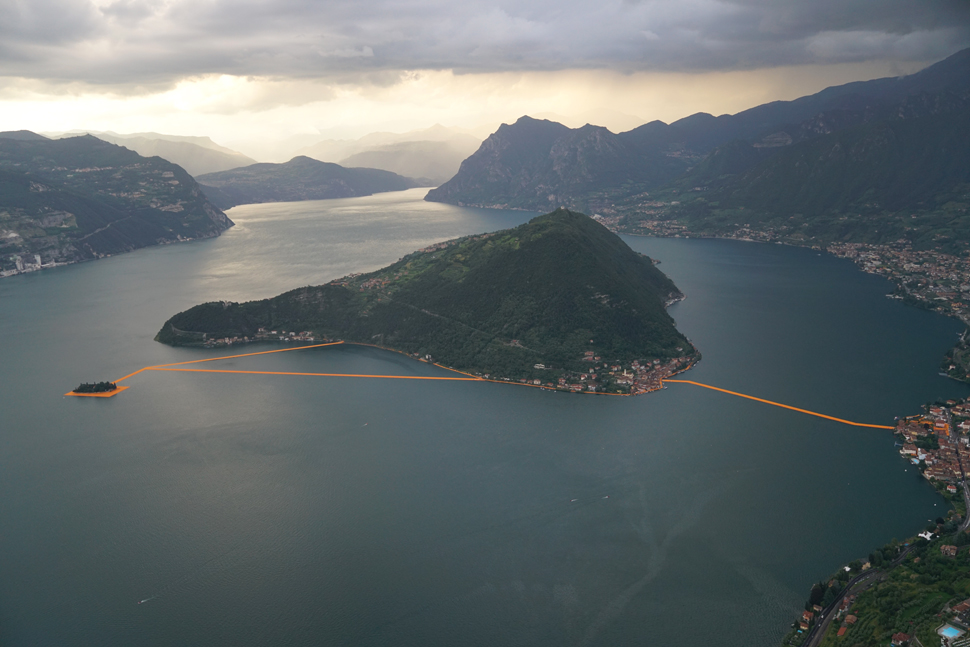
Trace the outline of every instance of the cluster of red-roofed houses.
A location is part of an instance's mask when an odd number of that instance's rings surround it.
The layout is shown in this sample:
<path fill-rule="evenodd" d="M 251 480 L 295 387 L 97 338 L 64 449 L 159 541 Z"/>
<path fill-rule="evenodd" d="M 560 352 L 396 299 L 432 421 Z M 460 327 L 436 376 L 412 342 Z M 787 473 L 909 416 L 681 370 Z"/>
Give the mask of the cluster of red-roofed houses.
<path fill-rule="evenodd" d="M 966 431 L 970 431 L 970 420 L 963 420 L 954 425 L 954 420 L 970 415 L 964 404 L 949 400 L 946 406 L 938 406 L 930 407 L 928 413 L 924 415 L 901 419 L 896 425 L 896 432 L 904 442 L 900 450 L 901 455 L 910 459 L 912 463 L 925 467 L 922 474 L 929 480 L 942 481 L 952 484 L 948 489 L 952 492 L 956 492 L 955 482 L 964 480 L 964 472 L 961 460 L 961 448 L 965 451 L 970 441 Z"/>
<path fill-rule="evenodd" d="M 804 631 L 807 631 L 813 623 L 816 615 L 821 613 L 822 609 L 819 605 L 813 605 L 813 611 L 805 610 L 803 613 L 802 617 L 799 621 L 799 628 Z"/>
<path fill-rule="evenodd" d="M 629 366 L 605 361 L 593 351 L 586 351 L 581 360 L 590 363 L 590 368 L 582 372 L 570 372 L 559 378 L 556 388 L 573 391 L 594 391 L 611 390 L 612 385 L 627 388 L 631 394 L 641 394 L 663 388 L 662 380 L 683 371 L 691 366 L 693 359 L 685 357 L 671 359 L 664 361 L 657 359 L 640 361 L 634 360 Z M 537 364 L 534 368 L 545 368 L 545 365 Z M 535 380 L 535 384 L 542 384 L 542 380 Z M 555 386 L 551 382 L 547 386 Z"/>
<path fill-rule="evenodd" d="M 836 634 L 839 637 L 843 636 L 850 626 L 854 625 L 858 620 L 857 616 L 847 613 L 858 596 L 855 594 L 851 594 L 844 597 L 840 603 L 836 612 L 836 618 L 843 618 L 842 624 Z"/>
<path fill-rule="evenodd" d="M 968 599 L 950 607 L 950 610 L 956 614 L 954 620 L 964 627 L 970 627 L 970 599 Z"/>

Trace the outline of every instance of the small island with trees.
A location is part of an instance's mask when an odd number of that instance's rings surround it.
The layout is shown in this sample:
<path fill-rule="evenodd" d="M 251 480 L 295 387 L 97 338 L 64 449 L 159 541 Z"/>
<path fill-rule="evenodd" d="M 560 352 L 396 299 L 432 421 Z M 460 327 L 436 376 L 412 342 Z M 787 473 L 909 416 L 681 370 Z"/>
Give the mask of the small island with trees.
<path fill-rule="evenodd" d="M 103 382 L 91 383 L 82 383 L 74 389 L 73 393 L 105 393 L 117 390 L 117 386 L 115 383 L 107 381 L 101 381 Z"/>
<path fill-rule="evenodd" d="M 72 391 L 64 394 L 68 396 L 110 397 L 119 393 L 128 387 L 118 386 L 116 383 L 107 381 L 91 383 L 82 383 Z"/>

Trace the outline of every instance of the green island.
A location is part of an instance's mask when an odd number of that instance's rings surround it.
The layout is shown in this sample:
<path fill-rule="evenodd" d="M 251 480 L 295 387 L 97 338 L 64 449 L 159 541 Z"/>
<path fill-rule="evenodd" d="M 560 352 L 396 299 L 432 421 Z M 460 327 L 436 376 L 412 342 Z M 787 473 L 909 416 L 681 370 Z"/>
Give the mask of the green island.
<path fill-rule="evenodd" d="M 826 579 L 813 585 L 803 613 L 794 622 L 781 645 L 795 647 L 864 647 L 941 644 L 955 647 L 970 644 L 970 541 L 965 464 L 970 443 L 970 402 L 949 400 L 927 405 L 923 414 L 898 419 L 895 433 L 901 457 L 911 462 L 947 502 L 950 508 L 946 514 L 930 522 L 920 534 L 902 542 L 894 540 L 863 558 L 854 560 Z"/>
<path fill-rule="evenodd" d="M 665 307 L 684 296 L 649 258 L 630 249 L 618 236 L 582 213 L 560 209 L 512 229 L 439 243 L 410 254 L 377 272 L 350 275 L 321 286 L 299 288 L 273 298 L 245 303 L 215 302 L 198 305 L 167 320 L 155 339 L 165 344 L 207 346 L 266 340 L 293 341 L 339 340 L 374 345 L 488 379 L 520 382 L 559 390 L 635 394 L 660 388 L 662 378 L 687 369 L 701 357 L 688 339 L 678 332 Z"/>
<path fill-rule="evenodd" d="M 117 385 L 115 383 L 107 381 L 101 381 L 103 382 L 91 383 L 82 383 L 72 391 L 75 393 L 105 393 L 114 391 L 118 389 Z"/>

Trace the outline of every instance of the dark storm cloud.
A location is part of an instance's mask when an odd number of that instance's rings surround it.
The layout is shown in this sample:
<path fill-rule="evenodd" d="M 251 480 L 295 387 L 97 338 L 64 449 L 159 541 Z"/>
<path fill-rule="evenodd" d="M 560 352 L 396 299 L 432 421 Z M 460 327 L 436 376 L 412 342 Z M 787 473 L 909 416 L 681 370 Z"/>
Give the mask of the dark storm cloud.
<path fill-rule="evenodd" d="M 627 0 L 543 0 L 498 2 L 421 0 L 98 0 L 0 0 L 0 75 L 109 84 L 165 84 L 186 76 L 213 73 L 300 78 L 316 77 L 356 82 L 361 77 L 389 83 L 401 69 L 448 69 L 470 72 L 606 68 L 624 71 L 702 71 L 746 69 L 805 63 L 855 62 L 869 60 L 923 61 L 938 59 L 970 44 L 970 3 L 965 0 Z"/>

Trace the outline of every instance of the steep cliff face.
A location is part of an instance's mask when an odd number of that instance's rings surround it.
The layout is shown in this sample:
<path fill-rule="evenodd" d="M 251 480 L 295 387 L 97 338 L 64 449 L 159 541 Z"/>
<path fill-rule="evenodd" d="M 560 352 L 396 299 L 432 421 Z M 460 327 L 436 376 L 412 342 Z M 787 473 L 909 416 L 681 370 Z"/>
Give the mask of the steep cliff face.
<path fill-rule="evenodd" d="M 523 117 L 512 125 L 504 124 L 483 142 L 479 149 L 461 164 L 458 174 L 440 187 L 429 192 L 427 199 L 433 201 L 475 205 L 531 208 L 537 203 L 536 197 L 542 193 L 548 183 L 545 177 L 552 148 L 558 139 L 570 132 L 569 128 L 554 122 Z"/>
<path fill-rule="evenodd" d="M 651 186 L 674 177 L 686 168 L 690 160 L 672 153 L 667 142 L 659 146 L 640 146 L 638 137 L 627 134 L 616 135 L 605 128 L 589 125 L 573 130 L 551 121 L 523 117 L 511 125 L 503 125 L 483 143 L 479 150 L 465 161 L 454 178 L 428 194 L 427 200 L 459 204 L 534 209 L 539 210 L 559 206 L 586 208 L 590 195 L 613 189 L 622 190 L 626 185 Z"/>

